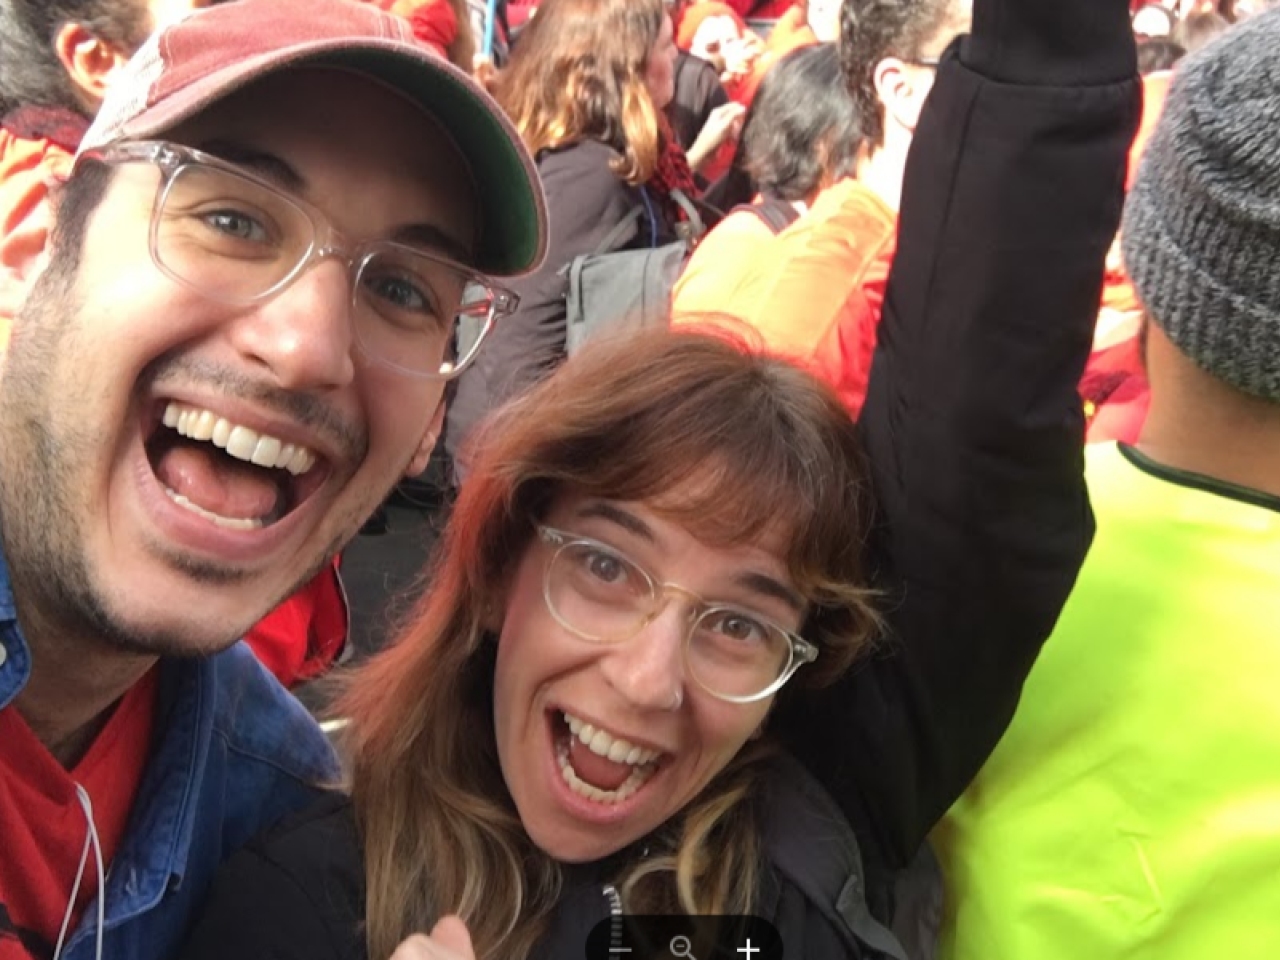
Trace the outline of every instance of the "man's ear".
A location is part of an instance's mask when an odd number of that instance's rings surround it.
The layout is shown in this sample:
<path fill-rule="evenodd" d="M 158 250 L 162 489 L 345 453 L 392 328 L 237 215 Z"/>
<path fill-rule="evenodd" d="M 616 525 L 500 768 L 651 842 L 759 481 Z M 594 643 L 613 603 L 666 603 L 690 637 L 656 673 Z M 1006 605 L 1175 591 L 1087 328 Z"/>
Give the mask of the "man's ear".
<path fill-rule="evenodd" d="M 54 49 L 73 85 L 83 106 L 94 113 L 102 100 L 111 77 L 129 58 L 126 52 L 91 32 L 85 25 L 72 22 L 61 27 L 54 39 Z"/>
<path fill-rule="evenodd" d="M 895 57 L 888 57 L 877 63 L 873 72 L 873 81 L 879 99 L 884 106 L 886 126 L 891 123 L 914 133 L 924 98 L 917 96 L 916 80 L 912 72 L 903 61 Z"/>
<path fill-rule="evenodd" d="M 445 408 L 445 400 L 442 396 L 413 458 L 405 472 L 406 477 L 417 476 L 425 470 L 443 427 Z"/>
<path fill-rule="evenodd" d="M 52 228 L 52 211 L 47 188 L 42 187 L 44 195 L 30 204 L 29 209 L 9 230 L 0 232 L 0 317 L 13 318 L 19 311 L 37 277 L 46 265 L 50 232 Z"/>

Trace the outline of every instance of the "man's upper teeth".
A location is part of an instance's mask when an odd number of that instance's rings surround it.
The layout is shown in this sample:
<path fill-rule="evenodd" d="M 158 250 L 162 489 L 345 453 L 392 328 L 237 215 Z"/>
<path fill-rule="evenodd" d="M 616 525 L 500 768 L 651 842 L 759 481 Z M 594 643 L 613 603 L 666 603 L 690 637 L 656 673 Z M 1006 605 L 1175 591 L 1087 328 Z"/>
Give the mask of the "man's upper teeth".
<path fill-rule="evenodd" d="M 162 423 L 185 437 L 196 440 L 211 442 L 231 456 L 261 466 L 287 470 L 295 476 L 306 473 L 316 462 L 316 455 L 307 448 L 289 443 L 234 423 L 207 410 L 189 407 L 170 401 L 165 410 Z"/>
<path fill-rule="evenodd" d="M 659 752 L 637 746 L 619 737 L 615 737 L 599 727 L 595 727 L 565 712 L 564 718 L 572 733 L 595 754 L 606 757 L 615 763 L 624 763 L 635 766 L 651 763 L 661 755 Z"/>

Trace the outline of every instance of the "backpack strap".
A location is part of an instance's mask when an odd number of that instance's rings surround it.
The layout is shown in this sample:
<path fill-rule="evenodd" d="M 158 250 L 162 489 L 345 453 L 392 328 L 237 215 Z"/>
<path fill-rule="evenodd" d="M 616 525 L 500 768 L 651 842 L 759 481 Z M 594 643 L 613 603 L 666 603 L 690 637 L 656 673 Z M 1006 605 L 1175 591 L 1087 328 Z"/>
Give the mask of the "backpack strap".
<path fill-rule="evenodd" d="M 612 252 L 622 247 L 632 233 L 639 218 L 646 213 L 648 199 L 645 195 L 646 206 L 634 206 L 589 255 L 597 256 Z M 682 235 L 680 239 L 691 245 L 704 234 L 706 229 L 702 217 L 693 202 L 679 189 L 673 189 L 670 195 L 686 214 L 688 218 L 686 229 L 689 236 Z M 563 274 L 568 273 L 569 264 L 559 272 Z"/>
<path fill-rule="evenodd" d="M 636 206 L 631 209 L 623 218 L 606 236 L 592 253 L 592 255 L 601 255 L 620 248 L 626 241 L 632 232 L 635 223 L 644 211 L 644 207 Z"/>
<path fill-rule="evenodd" d="M 681 224 L 677 225 L 677 233 L 680 239 L 686 242 L 692 248 L 706 233 L 705 223 L 698 209 L 691 199 L 681 189 L 675 188 L 670 191 L 670 197 L 685 214 L 687 219 Z"/>
<path fill-rule="evenodd" d="M 589 255 L 575 257 L 557 271 L 558 275 L 572 278 L 587 258 L 600 256 L 620 249 L 627 241 L 636 228 L 636 222 L 646 210 L 643 206 L 637 206 L 630 209 Z"/>
<path fill-rule="evenodd" d="M 776 869 L 793 883 L 831 921 L 848 932 L 857 942 L 876 951 L 876 955 L 897 960 L 907 960 L 907 954 L 892 931 L 873 916 L 867 903 L 867 890 L 861 855 L 852 826 L 818 782 L 793 757 L 784 754 L 777 758 L 769 783 L 770 795 L 763 820 L 765 852 Z"/>
<path fill-rule="evenodd" d="M 778 198 L 767 196 L 757 203 L 739 205 L 730 212 L 745 211 L 750 212 L 760 219 L 775 235 L 781 232 L 799 219 L 799 213 L 792 204 Z"/>

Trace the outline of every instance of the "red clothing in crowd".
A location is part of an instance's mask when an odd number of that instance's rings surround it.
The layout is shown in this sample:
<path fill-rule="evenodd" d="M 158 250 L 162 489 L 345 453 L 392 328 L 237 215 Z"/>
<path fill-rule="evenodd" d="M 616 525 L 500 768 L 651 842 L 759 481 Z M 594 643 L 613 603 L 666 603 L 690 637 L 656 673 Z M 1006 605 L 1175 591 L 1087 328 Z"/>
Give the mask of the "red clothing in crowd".
<path fill-rule="evenodd" d="M 445 0 L 363 0 L 385 11 L 397 14 L 409 20 L 415 39 L 433 49 L 442 56 L 447 56 L 448 49 L 457 37 L 458 26 L 456 14 L 451 4 Z"/>
<path fill-rule="evenodd" d="M 1144 422 L 1149 402 L 1149 391 L 1138 338 L 1142 306 L 1120 259 L 1118 238 L 1108 258 L 1095 348 L 1089 359 L 1081 385 L 1088 425 L 1087 439 L 1089 443 L 1118 441 L 1131 444 L 1136 442 Z M 1143 107 L 1141 121 L 1130 150 L 1125 190 L 1132 187 L 1142 153 L 1156 126 L 1172 79 L 1172 71 L 1163 71 L 1142 77 Z"/>
<path fill-rule="evenodd" d="M 76 145 L 87 126 L 87 121 L 70 111 L 41 109 L 16 112 L 12 115 L 30 126 L 20 131 L 10 129 L 10 117 L 0 129 L 0 237 L 7 237 L 25 223 L 47 220 L 43 203 L 51 183 L 63 178 L 70 172 Z M 11 317 L 0 315 L 0 349 L 7 345 L 11 323 Z"/>
<path fill-rule="evenodd" d="M 742 333 L 743 325 L 765 350 L 793 359 L 832 385 L 855 418 L 862 408 L 895 243 L 896 215 L 872 191 L 848 178 L 823 191 L 807 214 L 774 238 L 762 224 L 752 226 L 745 211 L 725 219 L 699 246 L 674 291 L 673 324 L 712 324 Z"/>
<path fill-rule="evenodd" d="M 1121 328 L 1110 330 L 1101 329 L 1082 378 L 1080 390 L 1084 405 L 1087 427 L 1086 441 L 1090 443 L 1136 443 L 1149 409 L 1149 387 L 1141 355 L 1140 322 L 1136 313 L 1120 320 Z"/>
<path fill-rule="evenodd" d="M 289 687 L 321 675 L 331 667 L 343 649 L 349 630 L 349 617 L 347 601 L 338 570 L 339 560 L 336 558 L 310 581 L 256 624 L 245 638 L 259 660 L 284 686 Z"/>
<path fill-rule="evenodd" d="M 794 4 L 795 0 L 727 0 L 728 4 L 743 18 L 749 17 L 755 19 L 776 19 L 782 16 Z"/>
<path fill-rule="evenodd" d="M 88 820 L 75 791 L 78 783 L 88 794 L 104 863 L 110 865 L 122 838 L 147 761 L 157 694 L 157 669 L 152 669 L 124 695 L 82 759 L 70 771 L 64 768 L 45 747 L 12 705 L 0 710 L 0 739 L 6 746 L 0 753 L 0 837 L 4 838 L 0 860 L 0 960 L 40 960 L 52 956 L 66 914 L 88 834 Z M 74 931 L 81 915 L 98 894 L 97 863 L 90 850 L 72 909 L 68 931 Z"/>
<path fill-rule="evenodd" d="M 698 31 L 707 20 L 719 17 L 727 17 L 733 21 L 739 36 L 743 35 L 747 29 L 745 22 L 733 6 L 720 0 L 709 0 L 685 8 L 676 27 L 676 44 L 679 49 L 690 50 Z"/>
<path fill-rule="evenodd" d="M 457 17 L 452 5 L 446 0 L 428 0 L 415 6 L 409 18 L 415 39 L 424 44 L 433 48 L 442 56 L 447 57 L 449 48 L 457 40 L 458 30 Z"/>
<path fill-rule="evenodd" d="M 794 50 L 819 43 L 818 39 L 809 25 L 805 11 L 799 7 L 790 6 L 776 23 L 765 42 L 765 50 L 753 65 L 751 73 L 738 84 L 733 92 L 733 99 L 749 106 L 765 75 L 776 62 Z"/>

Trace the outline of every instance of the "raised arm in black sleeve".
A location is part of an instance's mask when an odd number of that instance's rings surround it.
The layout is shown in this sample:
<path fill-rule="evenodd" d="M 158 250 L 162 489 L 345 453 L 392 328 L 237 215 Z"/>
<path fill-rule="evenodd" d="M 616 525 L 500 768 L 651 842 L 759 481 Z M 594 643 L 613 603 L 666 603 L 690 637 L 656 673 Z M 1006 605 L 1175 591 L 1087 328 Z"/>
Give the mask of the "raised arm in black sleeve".
<path fill-rule="evenodd" d="M 872 547 L 885 597 L 889 635 L 881 652 L 831 690 L 786 705 L 779 720 L 793 748 L 826 784 L 858 828 L 870 871 L 901 868 L 993 749 L 1012 715 L 1025 677 L 1070 591 L 1094 530 L 1082 474 L 1083 422 L 1076 387 L 1087 355 L 1100 295 L 1105 255 L 1119 220 L 1126 154 L 1141 108 L 1126 0 L 976 0 L 973 33 L 949 50 L 921 118 L 906 168 L 899 238 L 861 425 L 881 516 Z"/>

